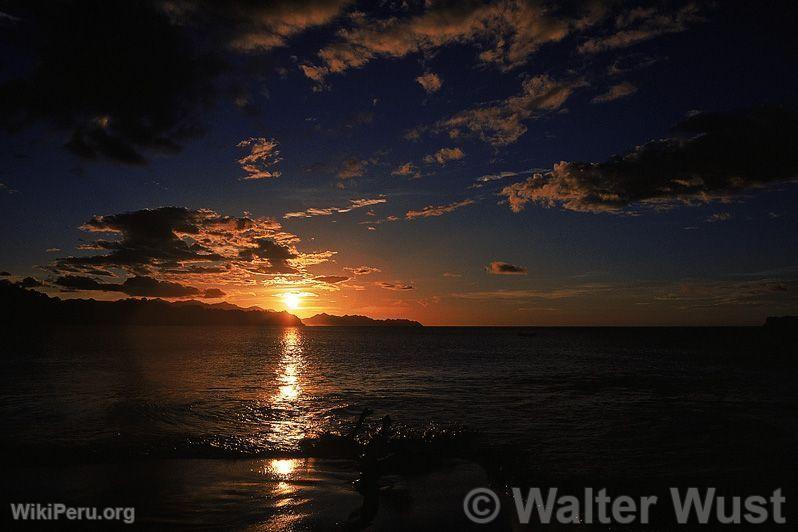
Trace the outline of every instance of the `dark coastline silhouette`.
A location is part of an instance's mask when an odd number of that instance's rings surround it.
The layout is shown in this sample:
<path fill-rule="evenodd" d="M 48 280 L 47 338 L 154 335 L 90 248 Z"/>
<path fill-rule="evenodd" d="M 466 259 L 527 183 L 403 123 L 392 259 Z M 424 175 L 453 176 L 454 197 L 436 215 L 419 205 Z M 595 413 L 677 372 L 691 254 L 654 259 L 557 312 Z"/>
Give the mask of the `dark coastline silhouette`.
<path fill-rule="evenodd" d="M 27 329 L 49 325 L 246 325 L 269 326 L 302 326 L 302 321 L 297 317 L 284 311 L 280 312 L 255 309 L 241 309 L 205 304 L 197 301 L 172 303 L 159 299 L 127 299 L 115 301 L 99 301 L 92 299 L 76 299 L 64 300 L 26 289 L 4 280 L 0 280 L 0 322 L 5 327 L 17 327 Z"/>
<path fill-rule="evenodd" d="M 304 324 L 310 326 L 377 326 L 381 327 L 385 326 L 408 327 L 420 327 L 423 325 L 416 321 L 401 319 L 375 319 L 360 315 L 350 315 L 338 316 L 321 313 L 308 318 L 303 319 Z"/>

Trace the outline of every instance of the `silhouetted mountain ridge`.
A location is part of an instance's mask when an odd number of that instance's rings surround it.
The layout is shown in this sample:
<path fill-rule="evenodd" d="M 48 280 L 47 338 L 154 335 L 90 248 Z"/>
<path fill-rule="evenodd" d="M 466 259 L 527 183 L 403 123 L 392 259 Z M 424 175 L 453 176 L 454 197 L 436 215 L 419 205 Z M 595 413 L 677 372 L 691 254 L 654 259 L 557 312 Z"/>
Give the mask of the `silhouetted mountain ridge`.
<path fill-rule="evenodd" d="M 350 315 L 338 316 L 321 313 L 308 318 L 303 319 L 304 324 L 310 326 L 368 326 L 415 327 L 420 327 L 423 325 L 416 321 L 404 319 L 386 319 L 382 320 L 360 315 Z"/>
<path fill-rule="evenodd" d="M 299 326 L 304 325 L 299 318 L 286 312 L 267 311 L 254 307 L 244 309 L 228 303 L 208 304 L 196 301 L 169 302 L 159 299 L 127 299 L 115 301 L 99 301 L 92 299 L 68 299 L 52 298 L 40 292 L 23 288 L 5 280 L 0 280 L 0 322 L 5 327 L 19 327 L 28 329 L 53 324 L 76 325 L 118 325 L 122 324 L 145 325 L 220 325 Z"/>

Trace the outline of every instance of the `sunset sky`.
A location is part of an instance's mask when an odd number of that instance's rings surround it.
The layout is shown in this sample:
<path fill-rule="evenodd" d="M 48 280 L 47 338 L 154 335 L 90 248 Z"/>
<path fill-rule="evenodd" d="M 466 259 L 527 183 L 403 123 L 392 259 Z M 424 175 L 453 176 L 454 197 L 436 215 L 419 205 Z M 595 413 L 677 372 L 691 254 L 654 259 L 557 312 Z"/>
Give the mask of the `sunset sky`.
<path fill-rule="evenodd" d="M 414 319 L 430 325 L 644 325 L 761 324 L 768 315 L 798 313 L 798 112 L 797 13 L 793 2 L 474 2 L 318 0 L 226 3 L 175 0 L 146 2 L 0 2 L 0 269 L 7 278 L 58 297 L 198 299 L 291 311 L 304 318 L 320 312 Z"/>

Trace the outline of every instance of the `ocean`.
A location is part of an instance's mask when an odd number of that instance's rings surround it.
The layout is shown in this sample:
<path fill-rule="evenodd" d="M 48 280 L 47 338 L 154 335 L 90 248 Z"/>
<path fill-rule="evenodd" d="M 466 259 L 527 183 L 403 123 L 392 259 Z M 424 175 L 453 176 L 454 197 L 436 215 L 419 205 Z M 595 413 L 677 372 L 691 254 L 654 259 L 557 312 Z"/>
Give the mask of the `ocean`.
<path fill-rule="evenodd" d="M 138 506 L 137 523 L 154 526 L 187 521 L 197 526 L 331 528 L 346 522 L 348 510 L 333 515 L 318 508 L 337 508 L 340 497 L 356 508 L 359 494 L 350 484 L 359 475 L 356 462 L 339 456 L 309 456 L 307 441 L 351 430 L 364 407 L 373 410 L 360 437 L 365 439 L 389 414 L 393 438 L 430 444 L 446 441 L 431 454 L 452 454 L 435 463 L 397 472 L 405 488 L 439 474 L 434 492 L 454 500 L 463 494 L 438 493 L 467 487 L 468 482 L 485 482 L 500 490 L 512 486 L 610 486 L 620 491 L 660 490 L 675 485 L 716 485 L 727 491 L 749 493 L 776 488 L 793 489 L 798 471 L 794 454 L 798 444 L 796 364 L 770 353 L 760 328 L 463 328 L 63 327 L 5 344 L 3 351 L 0 420 L 7 471 L 5 491 L 10 499 L 83 496 L 117 501 L 130 496 Z M 183 498 L 141 499 L 141 481 L 119 480 L 125 475 L 146 470 L 149 489 L 159 491 L 184 474 Z M 293 473 L 302 476 L 290 502 L 280 505 L 279 484 L 289 482 Z M 98 476 L 102 479 L 86 487 L 79 480 Z M 383 513 L 402 512 L 383 503 Z M 253 506 L 253 492 L 265 498 Z M 262 465 L 267 474 L 251 478 Z"/>

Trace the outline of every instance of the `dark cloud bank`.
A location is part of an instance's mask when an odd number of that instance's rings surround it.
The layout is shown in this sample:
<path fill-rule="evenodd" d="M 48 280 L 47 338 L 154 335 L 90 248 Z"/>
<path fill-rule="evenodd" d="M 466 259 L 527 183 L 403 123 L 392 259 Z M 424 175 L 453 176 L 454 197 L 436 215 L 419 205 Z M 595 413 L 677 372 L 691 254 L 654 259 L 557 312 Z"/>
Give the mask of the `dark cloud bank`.
<path fill-rule="evenodd" d="M 621 212 L 640 205 L 667 208 L 677 204 L 703 203 L 740 194 L 748 190 L 798 178 L 798 112 L 780 106 L 736 112 L 705 112 L 693 114 L 677 125 L 671 138 L 652 140 L 620 156 L 615 156 L 602 163 L 580 162 L 560 162 L 550 173 L 534 175 L 525 181 L 508 186 L 501 191 L 514 211 L 520 211 L 529 203 L 588 212 Z"/>

